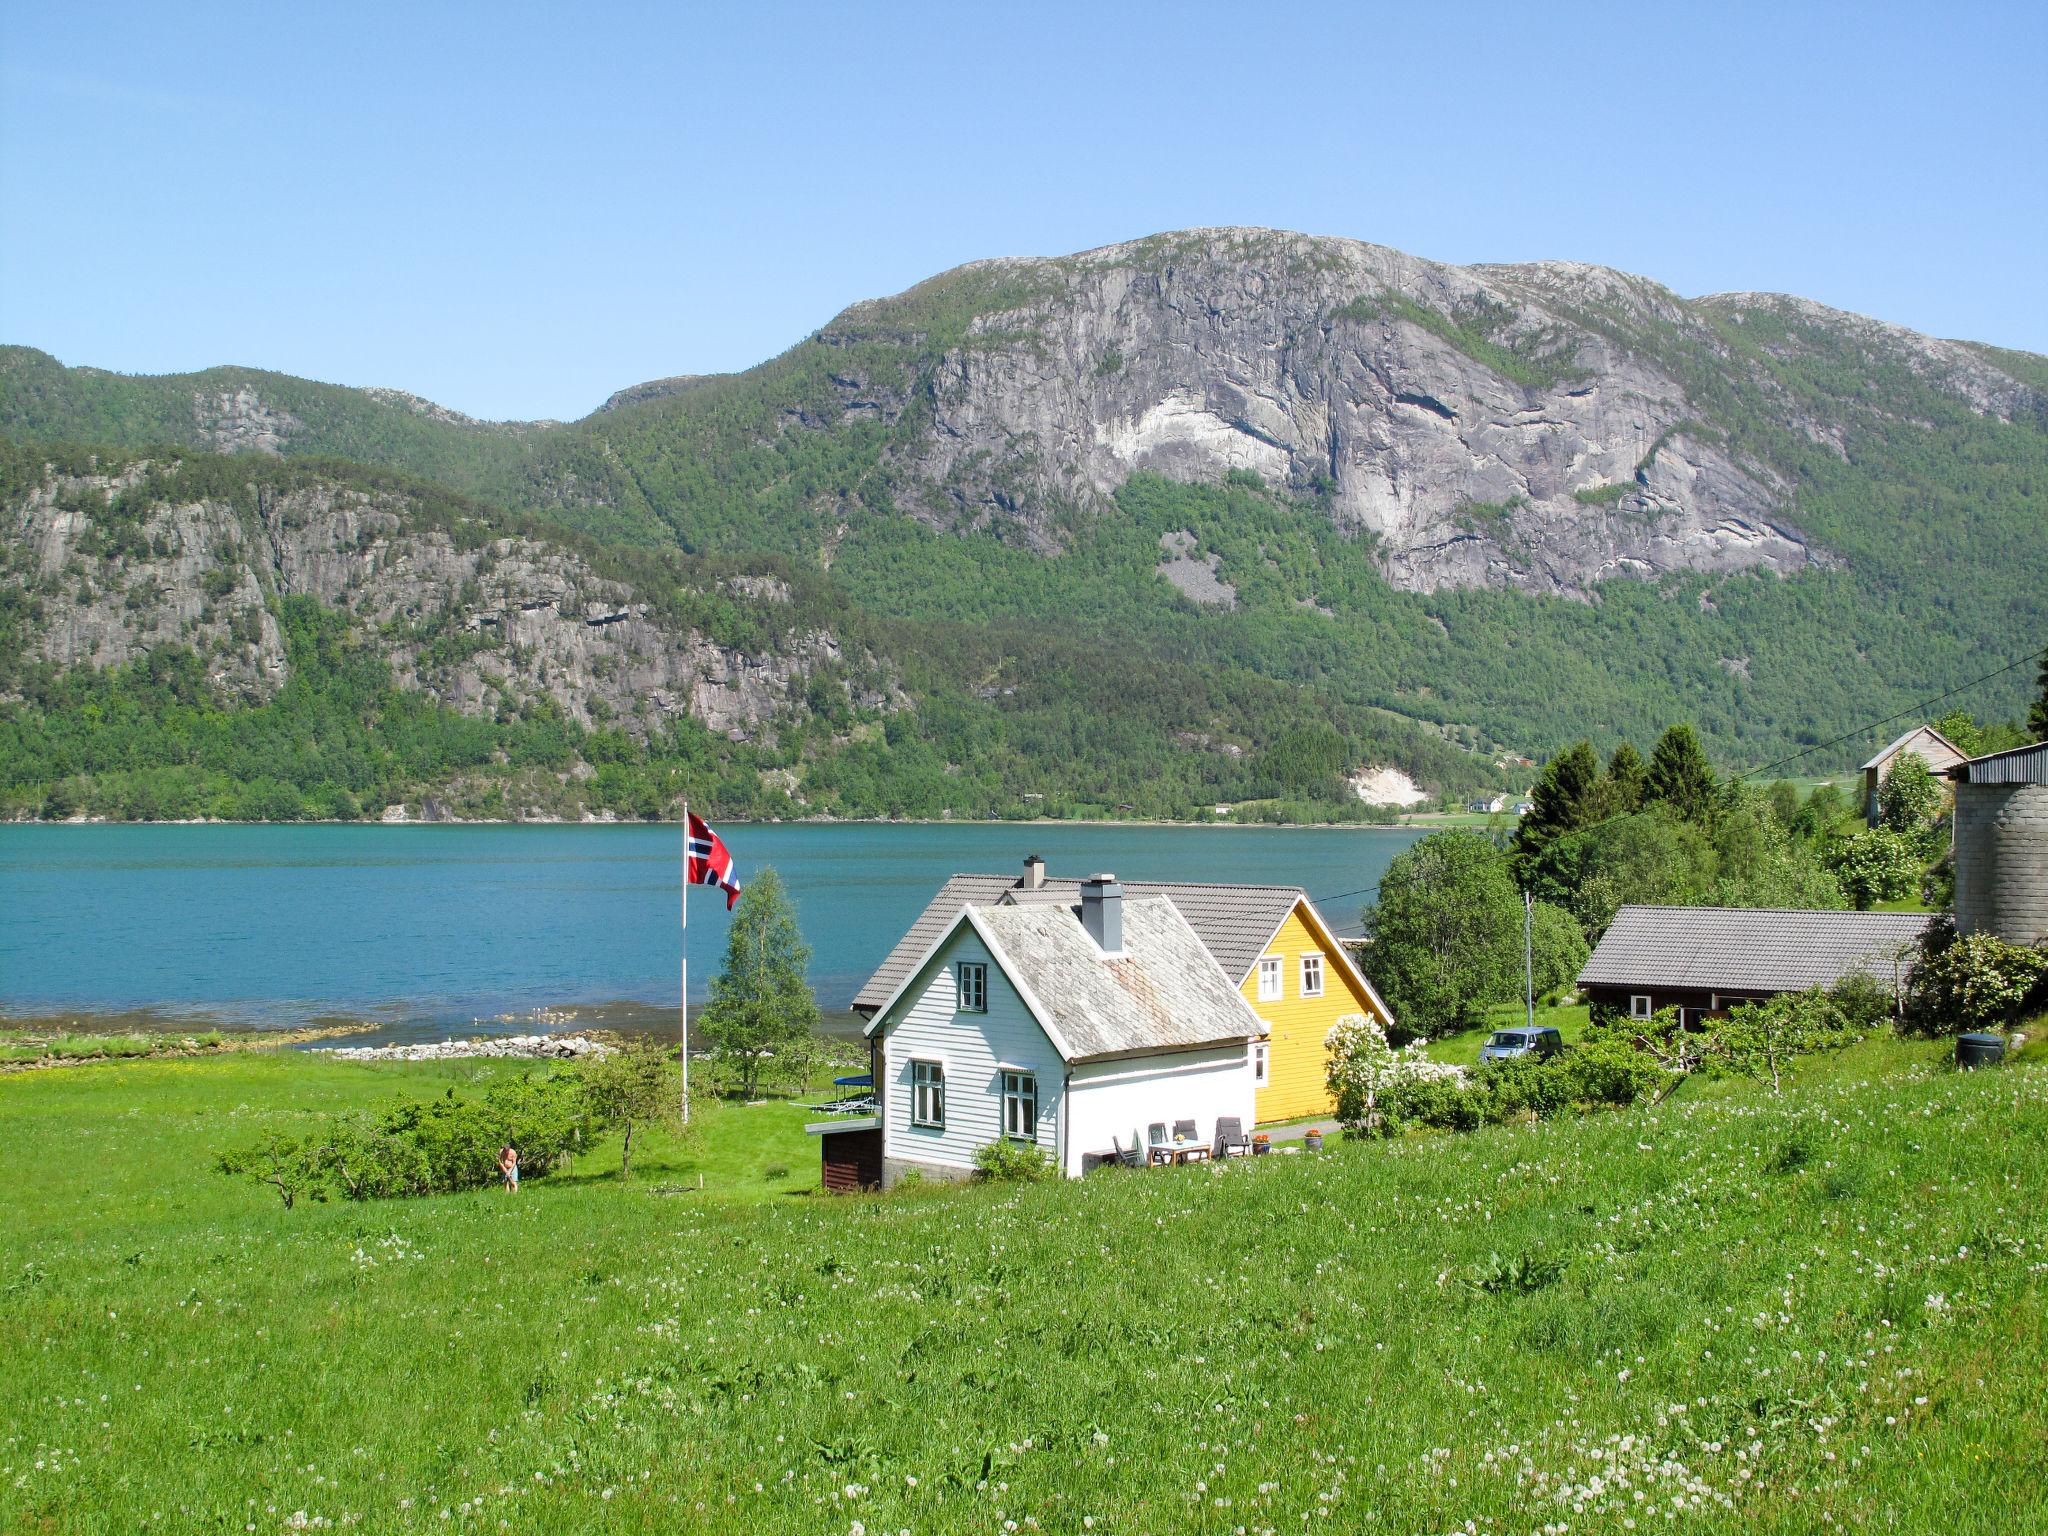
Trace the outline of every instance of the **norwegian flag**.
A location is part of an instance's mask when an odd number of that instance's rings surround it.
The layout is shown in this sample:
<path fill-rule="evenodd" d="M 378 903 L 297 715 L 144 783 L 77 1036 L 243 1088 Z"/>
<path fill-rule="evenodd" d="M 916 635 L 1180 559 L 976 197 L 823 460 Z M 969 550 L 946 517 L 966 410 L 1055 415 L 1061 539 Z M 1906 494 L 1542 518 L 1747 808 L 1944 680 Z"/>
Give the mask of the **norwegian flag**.
<path fill-rule="evenodd" d="M 723 841 L 697 814 L 689 813 L 688 818 L 686 850 L 686 882 L 718 886 L 726 893 L 729 912 L 741 893 L 741 887 L 733 875 L 733 857 Z"/>

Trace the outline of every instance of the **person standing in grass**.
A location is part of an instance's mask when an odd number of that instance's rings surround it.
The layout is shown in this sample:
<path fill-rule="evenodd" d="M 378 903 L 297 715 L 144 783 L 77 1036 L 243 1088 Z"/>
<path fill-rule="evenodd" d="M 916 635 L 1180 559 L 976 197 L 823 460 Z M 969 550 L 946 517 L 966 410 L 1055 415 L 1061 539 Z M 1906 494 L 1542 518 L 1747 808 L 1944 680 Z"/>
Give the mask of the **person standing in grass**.
<path fill-rule="evenodd" d="M 503 1180 L 503 1187 L 508 1192 L 516 1192 L 519 1184 L 519 1155 L 515 1146 L 508 1143 L 501 1148 L 498 1160 L 498 1164 Z"/>

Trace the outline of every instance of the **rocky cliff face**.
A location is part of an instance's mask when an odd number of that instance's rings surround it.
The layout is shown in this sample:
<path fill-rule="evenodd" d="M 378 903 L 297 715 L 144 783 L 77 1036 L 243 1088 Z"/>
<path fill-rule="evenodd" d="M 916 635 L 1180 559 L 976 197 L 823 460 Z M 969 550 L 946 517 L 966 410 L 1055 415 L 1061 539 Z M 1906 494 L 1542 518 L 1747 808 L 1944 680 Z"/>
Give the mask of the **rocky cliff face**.
<path fill-rule="evenodd" d="M 1668 359 L 1728 360 L 1712 320 L 1753 311 L 1824 323 L 1825 335 L 1892 358 L 1979 413 L 2005 417 L 2040 409 L 2040 396 L 1969 349 L 1791 300 L 1737 294 L 1691 305 L 1648 280 L 1574 263 L 1456 269 L 1359 242 L 1227 229 L 1161 237 L 1058 260 L 979 264 L 1035 297 L 979 319 L 933 368 L 931 422 L 899 453 L 919 514 L 944 526 L 1002 527 L 1051 553 L 1060 506 L 1095 506 L 1137 469 L 1200 481 L 1247 469 L 1273 486 L 1318 493 L 1339 525 L 1375 537 L 1391 580 L 1409 590 L 1483 584 L 1575 593 L 1610 575 L 1760 567 L 1787 573 L 1832 558 L 1800 532 L 1787 481 L 1767 464 L 1735 450 Z M 1841 420 L 1780 398 L 1787 422 L 1816 441 L 1840 440 Z M 827 346 L 886 315 L 896 300 L 852 309 L 818 338 Z M 874 394 L 864 379 L 847 379 L 846 397 Z M 1770 395 L 1769 378 L 1739 381 Z"/>
<path fill-rule="evenodd" d="M 662 720 L 688 712 L 716 732 L 757 732 L 800 700 L 813 674 L 845 660 L 832 632 L 791 626 L 774 648 L 752 653 L 678 626 L 627 586 L 599 575 L 573 550 L 535 539 L 462 537 L 412 518 L 404 496 L 328 482 L 256 498 L 253 511 L 217 497 L 166 500 L 136 515 L 111 513 L 112 502 L 141 483 L 150 466 L 140 462 L 112 475 L 54 476 L 0 512 L 0 544 L 12 549 L 14 571 L 38 602 L 28 633 L 34 654 L 60 665 L 117 666 L 164 644 L 188 645 L 204 654 L 218 686 L 253 699 L 272 693 L 289 675 L 284 639 L 266 604 L 267 597 L 303 594 L 350 613 L 391 659 L 397 679 L 474 714 L 544 696 L 585 726 L 609 721 L 642 738 Z M 768 578 L 735 577 L 729 595 L 759 611 L 787 603 L 787 591 Z"/>

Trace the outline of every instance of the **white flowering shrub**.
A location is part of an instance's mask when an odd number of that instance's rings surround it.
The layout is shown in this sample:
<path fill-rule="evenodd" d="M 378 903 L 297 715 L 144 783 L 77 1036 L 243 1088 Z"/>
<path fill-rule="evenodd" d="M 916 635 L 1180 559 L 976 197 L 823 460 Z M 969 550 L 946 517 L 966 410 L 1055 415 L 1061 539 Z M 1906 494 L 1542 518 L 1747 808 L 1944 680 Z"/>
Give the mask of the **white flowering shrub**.
<path fill-rule="evenodd" d="M 1389 1100 L 1418 1085 L 1439 1084 L 1454 1092 L 1464 1076 L 1460 1069 L 1428 1059 L 1419 1040 L 1398 1051 L 1389 1044 L 1384 1026 L 1375 1018 L 1361 1013 L 1341 1016 L 1325 1036 L 1330 1055 L 1327 1076 L 1340 1124 L 1354 1134 L 1381 1135 L 1396 1128 L 1385 1111 Z"/>

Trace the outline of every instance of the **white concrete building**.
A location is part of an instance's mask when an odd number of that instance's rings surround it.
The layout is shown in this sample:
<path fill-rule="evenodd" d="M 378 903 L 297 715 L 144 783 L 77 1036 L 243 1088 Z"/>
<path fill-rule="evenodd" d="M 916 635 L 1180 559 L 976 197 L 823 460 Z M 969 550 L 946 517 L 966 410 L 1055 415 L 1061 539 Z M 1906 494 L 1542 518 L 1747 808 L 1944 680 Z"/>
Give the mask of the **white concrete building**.
<path fill-rule="evenodd" d="M 1173 903 L 1162 897 L 1127 899 L 1112 875 L 1084 881 L 1077 904 L 1052 900 L 966 905 L 952 918 L 874 1014 L 865 1031 L 874 1044 L 885 1185 L 914 1169 L 934 1177 L 965 1178 L 980 1147 L 1004 1138 L 1038 1145 L 1069 1175 L 1079 1175 L 1098 1155 L 1167 1138 L 1177 1121 L 1194 1121 L 1194 1141 L 1212 1142 L 1219 1117 L 1253 1125 L 1255 1084 L 1250 1046 L 1266 1029 Z"/>

